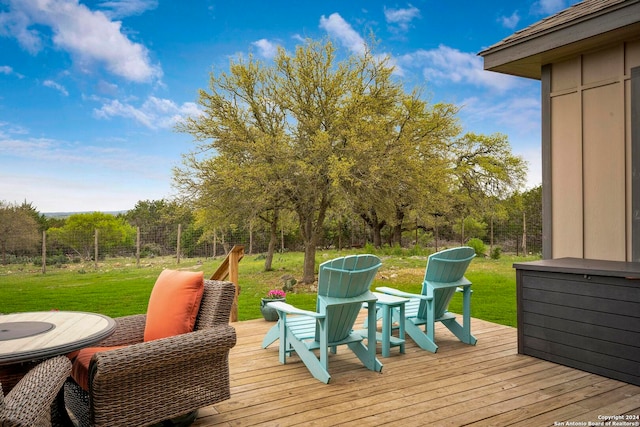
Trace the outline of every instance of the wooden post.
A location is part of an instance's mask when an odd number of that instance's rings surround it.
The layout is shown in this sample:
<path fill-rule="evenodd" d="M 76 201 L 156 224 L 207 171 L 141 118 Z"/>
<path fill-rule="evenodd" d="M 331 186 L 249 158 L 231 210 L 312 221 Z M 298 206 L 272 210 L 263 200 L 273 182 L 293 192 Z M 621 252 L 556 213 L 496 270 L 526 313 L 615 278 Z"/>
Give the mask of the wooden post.
<path fill-rule="evenodd" d="M 177 261 L 178 265 L 180 262 L 181 242 L 181 224 L 178 224 L 177 243 L 177 247 L 176 251 Z"/>
<path fill-rule="evenodd" d="M 490 257 L 493 253 L 494 239 L 494 218 L 492 214 L 490 222 Z"/>
<path fill-rule="evenodd" d="M 229 277 L 229 279 L 235 286 L 235 294 L 229 321 L 234 322 L 238 321 L 238 297 L 240 293 L 240 287 L 238 282 L 239 270 L 239 263 L 244 255 L 244 246 L 240 245 L 234 245 L 231 251 L 227 255 L 223 262 L 213 274 L 210 279 L 213 280 L 223 280 Z"/>
<path fill-rule="evenodd" d="M 42 238 L 42 274 L 46 274 L 46 231 L 43 231 Z"/>
<path fill-rule="evenodd" d="M 523 211 L 523 223 L 522 244 L 522 250 L 523 256 L 527 256 L 527 235 L 526 216 L 526 212 Z"/>
<path fill-rule="evenodd" d="M 213 257 L 214 259 L 217 254 L 217 235 L 216 230 L 214 227 L 213 246 Z"/>
<path fill-rule="evenodd" d="M 239 273 L 238 271 L 239 255 L 237 251 L 232 250 L 229 254 L 229 279 L 235 286 L 235 294 L 230 317 L 230 321 L 234 322 L 238 321 L 238 300 L 240 289 L 238 283 L 238 279 Z"/>
<path fill-rule="evenodd" d="M 140 245 L 141 247 L 140 238 L 140 228 L 138 225 L 137 229 L 136 244 L 136 263 L 138 268 L 140 268 Z"/>
<path fill-rule="evenodd" d="M 99 233 L 98 229 L 95 229 L 94 236 L 94 263 L 96 270 L 98 267 L 98 254 L 99 256 L 98 249 L 98 233 Z"/>

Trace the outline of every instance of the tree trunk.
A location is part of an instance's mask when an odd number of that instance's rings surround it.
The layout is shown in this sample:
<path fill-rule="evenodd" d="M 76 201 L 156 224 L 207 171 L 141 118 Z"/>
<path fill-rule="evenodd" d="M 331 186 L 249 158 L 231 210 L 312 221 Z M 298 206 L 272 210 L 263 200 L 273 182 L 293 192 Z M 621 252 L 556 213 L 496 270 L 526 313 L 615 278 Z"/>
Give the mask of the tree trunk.
<path fill-rule="evenodd" d="M 400 246 L 402 246 L 402 224 L 396 224 L 393 228 L 392 243 L 392 247 L 396 244 Z"/>
<path fill-rule="evenodd" d="M 270 224 L 270 241 L 269 241 L 267 254 L 265 260 L 265 264 L 264 271 L 272 271 L 272 263 L 273 257 L 275 250 L 275 246 L 277 242 L 278 213 L 274 211 L 274 217 Z"/>
<path fill-rule="evenodd" d="M 315 283 L 315 256 L 317 244 L 323 230 L 324 222 L 329 202 L 324 194 L 319 202 L 317 209 L 307 210 L 298 209 L 298 214 L 303 240 L 305 253 L 303 265 L 303 277 L 301 282 L 307 284 Z"/>
<path fill-rule="evenodd" d="M 393 228 L 392 239 L 392 246 L 396 244 L 402 247 L 402 226 L 404 218 L 404 212 L 400 209 L 396 209 L 396 224 Z"/>
<path fill-rule="evenodd" d="M 372 230 L 372 235 L 374 247 L 379 248 L 382 246 L 381 231 L 382 227 L 380 223 L 377 222 L 371 226 Z"/>
<path fill-rule="evenodd" d="M 309 217 L 305 218 L 301 218 L 301 230 L 303 235 L 304 249 L 303 276 L 301 282 L 307 284 L 313 283 L 315 280 L 315 264 L 316 242 L 316 236 L 314 232 L 313 222 L 312 218 Z"/>
<path fill-rule="evenodd" d="M 382 246 L 381 232 L 382 228 L 386 225 L 386 221 L 378 221 L 377 213 L 373 209 L 367 214 L 362 214 L 361 216 L 364 220 L 371 228 L 373 243 L 374 247 L 379 248 Z"/>
<path fill-rule="evenodd" d="M 303 277 L 301 282 L 306 284 L 310 284 L 315 282 L 315 256 L 316 250 L 315 239 L 311 242 L 305 242 L 304 252 L 305 252 L 304 260 L 304 264 Z"/>

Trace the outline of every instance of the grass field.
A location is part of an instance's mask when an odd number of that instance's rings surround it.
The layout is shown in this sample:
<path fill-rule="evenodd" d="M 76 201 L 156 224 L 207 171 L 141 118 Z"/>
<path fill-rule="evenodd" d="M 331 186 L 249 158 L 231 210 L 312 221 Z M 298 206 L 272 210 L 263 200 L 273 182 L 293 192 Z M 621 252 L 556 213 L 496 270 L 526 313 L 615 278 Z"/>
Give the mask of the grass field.
<path fill-rule="evenodd" d="M 164 268 L 204 271 L 206 277 L 211 276 L 223 259 L 182 259 L 178 265 L 174 258 L 156 258 L 143 261 L 139 269 L 135 264 L 135 260 L 111 259 L 99 263 L 97 269 L 93 263 L 64 265 L 60 267 L 48 267 L 46 274 L 42 274 L 40 267 L 28 264 L 0 266 L 0 313 L 49 310 L 54 309 L 96 312 L 115 317 L 146 312 L 147 301 L 156 278 Z M 472 316 L 489 321 L 510 326 L 516 326 L 516 300 L 515 271 L 512 267 L 512 263 L 539 259 L 535 257 L 526 258 L 504 255 L 499 259 L 477 258 L 472 261 L 466 276 L 473 283 Z M 283 283 L 282 276 L 289 275 L 299 279 L 302 275 L 303 253 L 275 254 L 273 265 L 274 271 L 264 272 L 264 258 L 259 255 L 245 255 L 240 264 L 239 280 L 241 288 L 239 300 L 239 320 L 260 318 L 260 299 L 269 289 L 282 288 Z M 390 255 L 378 254 L 383 263 L 372 286 L 389 286 L 411 292 L 420 292 L 427 256 Z M 287 302 L 299 307 L 313 310 L 315 306 L 315 287 L 296 285 L 296 290 L 287 294 Z M 317 263 L 337 257 L 358 252 L 354 251 L 330 251 L 318 250 Z M 449 309 L 454 312 L 461 313 L 461 297 L 454 297 Z"/>

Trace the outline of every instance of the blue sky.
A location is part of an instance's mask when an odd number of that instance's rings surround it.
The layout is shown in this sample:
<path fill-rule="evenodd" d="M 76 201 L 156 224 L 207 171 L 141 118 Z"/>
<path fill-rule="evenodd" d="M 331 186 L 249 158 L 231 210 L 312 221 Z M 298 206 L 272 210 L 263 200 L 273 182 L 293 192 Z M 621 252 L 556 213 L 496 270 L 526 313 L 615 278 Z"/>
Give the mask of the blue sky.
<path fill-rule="evenodd" d="M 30 202 L 39 212 L 128 210 L 138 201 L 171 198 L 176 192 L 171 186 L 172 168 L 181 164 L 181 155 L 195 147 L 190 136 L 172 130 L 177 120 L 198 113 L 197 90 L 208 86 L 209 72 L 227 71 L 230 58 L 250 53 L 268 62 L 279 45 L 291 51 L 306 38 L 330 38 L 346 53 L 357 53 L 371 32 L 379 39 L 378 53 L 389 54 L 396 67 L 396 76 L 409 88 L 419 84 L 430 102 L 449 102 L 462 107 L 459 117 L 465 130 L 488 134 L 499 132 L 508 135 L 514 153 L 522 156 L 529 162 L 529 186 L 540 184 L 540 82 L 484 71 L 478 52 L 519 30 L 576 2 L 572 0 L 413 1 L 407 2 L 325 0 L 321 1 L 190 0 L 0 0 L 0 201 L 12 203 Z"/>

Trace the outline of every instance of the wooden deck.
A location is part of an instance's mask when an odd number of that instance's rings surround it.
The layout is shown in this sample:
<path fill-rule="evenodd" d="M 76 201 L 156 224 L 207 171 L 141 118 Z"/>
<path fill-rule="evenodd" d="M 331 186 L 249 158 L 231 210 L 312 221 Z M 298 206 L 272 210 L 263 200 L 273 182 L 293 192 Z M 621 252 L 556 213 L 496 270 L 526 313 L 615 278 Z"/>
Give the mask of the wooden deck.
<path fill-rule="evenodd" d="M 476 347 L 462 344 L 440 324 L 436 331 L 436 341 L 440 347 L 436 355 L 422 350 L 408 337 L 405 355 L 399 354 L 398 348 L 392 348 L 390 358 L 378 356 L 384 366 L 381 374 L 372 372 L 363 367 L 347 348 L 338 348 L 338 355 L 331 355 L 329 368 L 332 378 L 330 384 L 324 384 L 313 378 L 296 356 L 290 358 L 285 366 L 278 362 L 277 342 L 267 349 L 261 349 L 261 339 L 272 324 L 261 319 L 234 323 L 239 341 L 230 354 L 231 399 L 200 410 L 198 419 L 192 426 L 306 425 L 332 426 L 346 425 L 459 426 L 508 426 L 598 425 L 603 416 L 640 416 L 640 387 L 530 357 L 517 354 L 516 329 L 473 319 L 472 330 L 478 341 Z M 626 419 L 630 424 L 617 425 L 640 425 L 639 419 Z"/>

